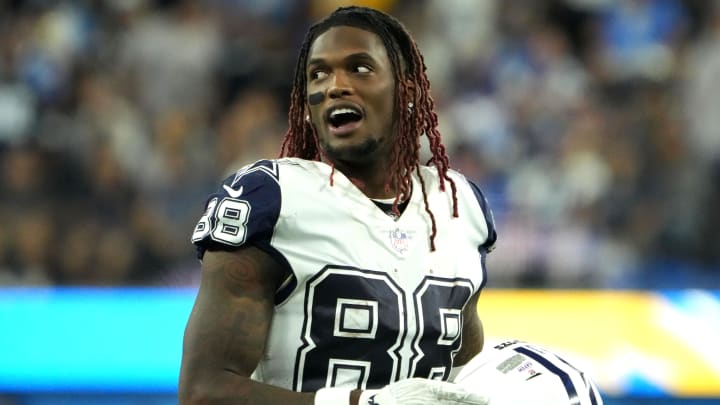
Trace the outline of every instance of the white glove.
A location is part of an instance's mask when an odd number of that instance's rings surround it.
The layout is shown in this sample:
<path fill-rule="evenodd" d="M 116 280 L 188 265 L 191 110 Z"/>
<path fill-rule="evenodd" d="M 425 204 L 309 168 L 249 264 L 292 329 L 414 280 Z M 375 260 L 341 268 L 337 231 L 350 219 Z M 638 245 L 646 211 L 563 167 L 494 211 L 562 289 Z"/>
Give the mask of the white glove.
<path fill-rule="evenodd" d="M 425 405 L 429 404 L 442 405 L 484 405 L 488 404 L 489 399 L 476 393 L 472 393 L 459 386 L 452 383 L 421 378 L 411 378 L 392 383 L 378 390 L 366 390 L 361 393 L 358 405 Z"/>

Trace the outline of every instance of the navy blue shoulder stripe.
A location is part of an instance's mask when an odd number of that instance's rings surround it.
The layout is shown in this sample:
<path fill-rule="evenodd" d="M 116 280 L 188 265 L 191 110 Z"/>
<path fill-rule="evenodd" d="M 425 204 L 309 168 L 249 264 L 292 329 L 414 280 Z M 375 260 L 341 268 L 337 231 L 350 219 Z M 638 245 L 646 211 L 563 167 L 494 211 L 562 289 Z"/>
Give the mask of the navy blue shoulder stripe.
<path fill-rule="evenodd" d="M 497 234 L 495 226 L 494 218 L 486 198 L 478 186 L 471 181 L 467 180 L 482 210 L 488 229 L 488 234 L 486 242 L 481 247 L 487 252 L 491 251 L 497 239 Z"/>
<path fill-rule="evenodd" d="M 207 230 L 197 228 L 192 238 L 197 247 L 197 257 L 202 260 L 206 250 L 221 250 L 232 251 L 243 245 L 253 245 L 272 251 L 269 247 L 277 220 L 280 214 L 282 197 L 279 179 L 279 170 L 277 162 L 273 160 L 262 160 L 247 165 L 225 178 L 218 190 L 209 197 L 206 204 L 206 211 L 212 203 L 214 208 L 205 214 L 199 224 L 205 224 Z"/>

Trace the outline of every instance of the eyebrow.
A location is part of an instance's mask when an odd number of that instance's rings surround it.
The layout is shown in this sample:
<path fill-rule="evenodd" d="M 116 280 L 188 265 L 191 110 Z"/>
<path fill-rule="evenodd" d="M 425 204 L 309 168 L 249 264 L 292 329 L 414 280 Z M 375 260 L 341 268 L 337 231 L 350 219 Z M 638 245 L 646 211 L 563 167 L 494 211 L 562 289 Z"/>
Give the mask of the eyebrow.
<path fill-rule="evenodd" d="M 375 58 L 370 55 L 369 53 L 365 52 L 357 52 L 359 53 L 354 53 L 346 56 L 342 59 L 345 61 L 358 60 L 362 60 L 375 61 Z M 312 58 L 308 60 L 308 61 L 306 66 L 317 65 L 321 65 L 325 63 L 325 59 L 321 58 Z"/>

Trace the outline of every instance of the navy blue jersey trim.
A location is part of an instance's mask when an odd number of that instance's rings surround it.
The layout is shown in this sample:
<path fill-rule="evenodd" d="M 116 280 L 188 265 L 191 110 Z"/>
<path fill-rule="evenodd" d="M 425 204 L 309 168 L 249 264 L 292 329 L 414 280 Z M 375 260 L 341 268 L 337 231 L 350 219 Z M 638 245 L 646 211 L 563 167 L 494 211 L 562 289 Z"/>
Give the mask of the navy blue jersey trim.
<path fill-rule="evenodd" d="M 275 292 L 274 303 L 276 306 L 281 304 L 288 299 L 293 290 L 297 287 L 297 279 L 287 258 L 277 249 L 270 245 L 269 240 L 268 241 L 258 242 L 255 246 L 269 255 L 281 265 L 290 279 L 285 278 L 283 281 L 283 285 Z"/>
<path fill-rule="evenodd" d="M 253 245 L 262 247 L 270 243 L 281 209 L 281 191 L 279 183 L 279 172 L 277 162 L 270 160 L 261 160 L 253 164 L 246 166 L 226 178 L 219 187 L 206 201 L 206 207 L 211 201 L 216 200 L 217 204 L 216 208 L 207 218 L 210 229 L 202 239 L 193 241 L 197 247 L 197 256 L 201 261 L 206 250 L 212 251 L 216 250 L 233 251 L 244 245 Z M 226 200 L 232 200 L 247 207 L 247 212 L 243 226 L 244 237 L 235 239 L 214 236 L 214 229 L 221 219 L 218 207 Z"/>
<path fill-rule="evenodd" d="M 487 254 L 486 252 L 482 252 L 480 253 L 481 259 L 482 281 L 478 289 L 478 292 L 482 291 L 486 285 L 487 283 L 487 279 L 486 258 Z"/>
<path fill-rule="evenodd" d="M 467 180 L 482 210 L 487 227 L 488 233 L 486 241 L 480 246 L 480 250 L 488 253 L 492 250 L 497 239 L 497 234 L 493 216 L 488 204 L 487 200 L 478 186 L 471 181 Z"/>
<path fill-rule="evenodd" d="M 281 304 L 290 297 L 290 295 L 297 286 L 297 277 L 295 277 L 292 267 L 285 256 L 267 242 L 270 241 L 264 241 L 264 242 L 256 244 L 256 247 L 269 255 L 281 265 L 290 279 L 286 278 L 283 280 L 283 284 L 275 292 L 275 307 Z"/>
<path fill-rule="evenodd" d="M 248 165 L 240 169 L 233 175 L 233 179 L 229 186 L 233 187 L 244 177 L 255 172 L 260 171 L 265 173 L 277 182 L 279 181 L 279 171 L 277 161 L 264 159 L 266 160 L 260 160 L 250 165 Z"/>

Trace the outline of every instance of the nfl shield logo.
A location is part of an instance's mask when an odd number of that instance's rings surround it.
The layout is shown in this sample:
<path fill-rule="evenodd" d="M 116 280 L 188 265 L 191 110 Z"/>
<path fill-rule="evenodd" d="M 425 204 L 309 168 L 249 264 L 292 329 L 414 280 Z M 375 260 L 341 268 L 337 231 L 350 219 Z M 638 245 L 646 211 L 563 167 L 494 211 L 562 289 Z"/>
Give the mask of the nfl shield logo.
<path fill-rule="evenodd" d="M 400 253 L 403 253 L 408 250 L 411 237 L 411 235 L 407 232 L 398 228 L 389 231 L 390 240 L 393 248 Z"/>

